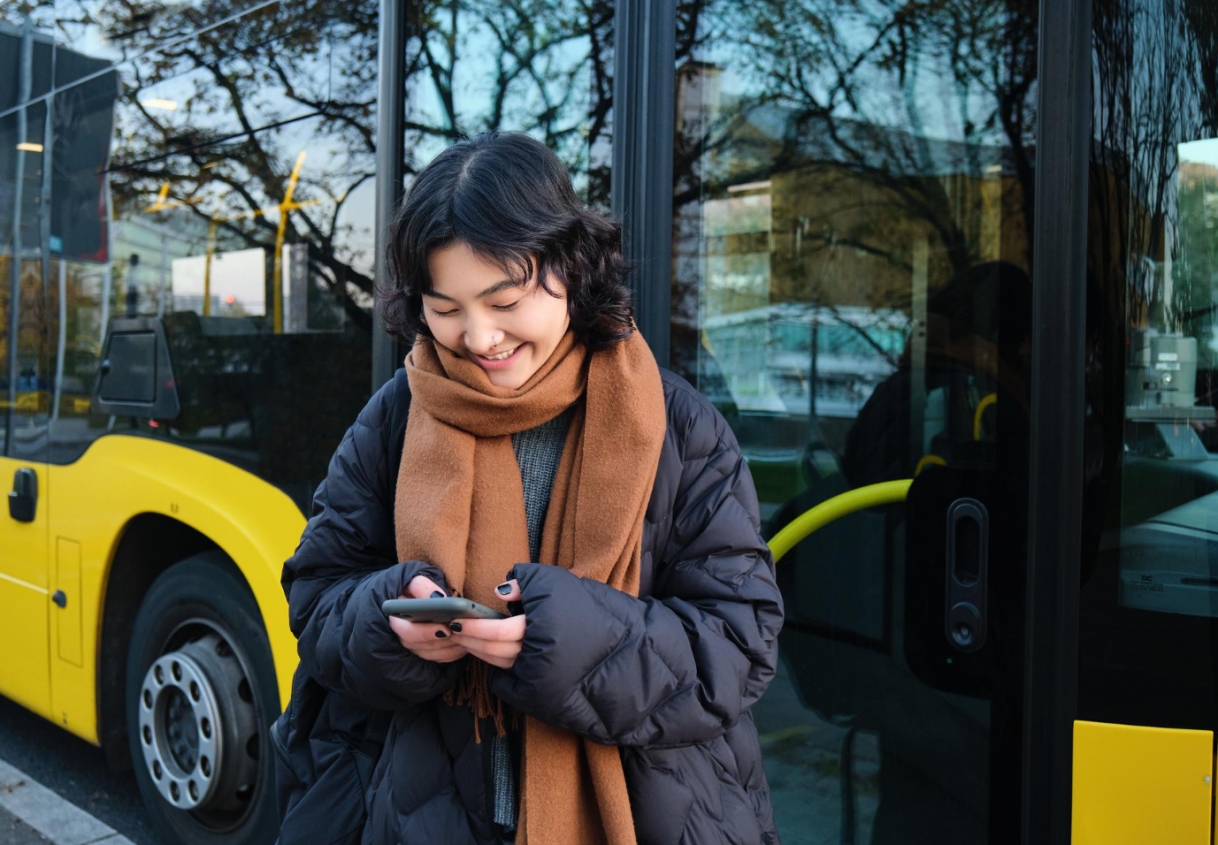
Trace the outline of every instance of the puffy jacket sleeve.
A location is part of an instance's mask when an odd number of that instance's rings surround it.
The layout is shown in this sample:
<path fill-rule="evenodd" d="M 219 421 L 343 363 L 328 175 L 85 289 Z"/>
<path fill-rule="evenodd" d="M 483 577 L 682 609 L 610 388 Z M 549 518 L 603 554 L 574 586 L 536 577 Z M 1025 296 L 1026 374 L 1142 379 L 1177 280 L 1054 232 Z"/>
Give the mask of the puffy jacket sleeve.
<path fill-rule="evenodd" d="M 401 371 L 370 400 L 342 439 L 313 498 L 312 513 L 295 554 L 285 563 L 282 580 L 289 605 L 290 622 L 303 667 L 320 684 L 375 709 L 395 709 L 440 695 L 454 684 L 460 662 L 444 665 L 424 661 L 403 648 L 379 608 L 383 601 L 400 596 L 411 579 L 421 574 L 446 587 L 441 571 L 419 561 L 397 562 L 392 519 L 399 449 L 393 438 L 404 437 L 405 411 L 410 399 Z"/>
<path fill-rule="evenodd" d="M 701 397 L 683 396 L 677 404 L 694 405 L 690 413 L 674 413 L 670 401 L 669 426 L 680 446 L 679 475 L 669 537 L 651 595 L 637 599 L 599 582 L 578 578 L 563 568 L 538 564 L 518 564 L 510 575 L 519 580 L 527 626 L 522 651 L 511 670 L 497 673 L 492 688 L 503 701 L 537 718 L 607 744 L 658 747 L 694 744 L 721 736 L 760 698 L 773 676 L 783 612 L 770 553 L 760 534 L 756 491 L 734 436 L 721 416 Z"/>

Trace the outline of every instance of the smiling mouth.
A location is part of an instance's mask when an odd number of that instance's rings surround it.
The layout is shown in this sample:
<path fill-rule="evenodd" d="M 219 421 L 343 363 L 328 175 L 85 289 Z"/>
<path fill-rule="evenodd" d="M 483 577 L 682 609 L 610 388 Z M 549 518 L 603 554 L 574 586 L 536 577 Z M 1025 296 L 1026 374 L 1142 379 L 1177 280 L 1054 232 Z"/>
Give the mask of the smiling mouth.
<path fill-rule="evenodd" d="M 478 357 L 488 361 L 500 361 L 505 360 L 513 355 L 519 347 L 515 347 L 504 352 L 493 355 L 478 355 Z"/>

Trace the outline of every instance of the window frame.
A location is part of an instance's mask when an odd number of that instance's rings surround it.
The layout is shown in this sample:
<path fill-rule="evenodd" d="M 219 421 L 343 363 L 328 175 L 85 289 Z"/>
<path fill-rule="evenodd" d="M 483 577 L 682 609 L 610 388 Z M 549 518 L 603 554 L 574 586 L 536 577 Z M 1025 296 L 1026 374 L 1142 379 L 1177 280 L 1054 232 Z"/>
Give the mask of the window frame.
<path fill-rule="evenodd" d="M 611 210 L 623 225 L 624 255 L 633 266 L 632 283 L 636 322 L 660 366 L 669 366 L 670 355 L 673 171 L 676 81 L 676 3 L 618 0 L 615 9 L 615 55 L 611 187 Z"/>
<path fill-rule="evenodd" d="M 1024 669 L 1025 706 L 1022 745 L 1022 842 L 1067 845 L 1071 838 L 1073 727 L 1077 711 L 1078 651 L 1082 538 L 1083 452 L 1089 140 L 1091 133 L 1091 1 L 1041 2 L 1038 33 L 1037 154 L 1033 268 L 1033 334 L 1026 587 L 1027 622 Z"/>
<path fill-rule="evenodd" d="M 396 0 L 380 0 L 378 30 L 378 81 L 376 138 L 374 272 L 375 280 L 385 279 L 388 273 L 385 239 L 389 223 L 404 193 L 405 157 L 403 124 L 405 116 L 405 53 L 408 34 L 405 4 Z M 402 358 L 397 339 L 378 325 L 379 308 L 374 305 L 371 364 L 371 391 L 374 392 L 391 379 Z"/>

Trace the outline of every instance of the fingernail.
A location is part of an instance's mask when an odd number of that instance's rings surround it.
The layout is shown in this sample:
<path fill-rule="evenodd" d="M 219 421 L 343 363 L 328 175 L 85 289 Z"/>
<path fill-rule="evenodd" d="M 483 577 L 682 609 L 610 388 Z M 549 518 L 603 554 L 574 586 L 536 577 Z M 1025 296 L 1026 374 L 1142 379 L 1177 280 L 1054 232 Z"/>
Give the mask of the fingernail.
<path fill-rule="evenodd" d="M 504 583 L 496 586 L 496 591 L 501 595 L 507 595 L 511 593 L 512 588 L 510 583 Z"/>
<path fill-rule="evenodd" d="M 462 630 L 462 624 L 455 621 L 449 624 L 450 630 L 455 633 L 460 633 Z"/>
<path fill-rule="evenodd" d="M 434 635 L 438 638 L 447 638 L 448 634 L 441 630 L 437 630 Z"/>
<path fill-rule="evenodd" d="M 431 592 L 430 598 L 440 598 L 445 597 L 445 593 L 439 590 Z"/>

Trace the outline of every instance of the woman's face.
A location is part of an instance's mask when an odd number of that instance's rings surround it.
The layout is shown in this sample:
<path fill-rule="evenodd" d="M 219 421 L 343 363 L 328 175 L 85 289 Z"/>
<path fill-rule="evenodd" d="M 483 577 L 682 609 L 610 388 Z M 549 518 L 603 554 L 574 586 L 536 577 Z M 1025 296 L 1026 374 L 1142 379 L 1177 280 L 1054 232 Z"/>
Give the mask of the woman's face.
<path fill-rule="evenodd" d="M 530 280 L 523 287 L 507 277 L 502 269 L 475 254 L 466 243 L 458 242 L 431 252 L 428 263 L 433 286 L 431 293 L 423 295 L 424 318 L 436 342 L 483 368 L 494 386 L 516 389 L 521 387 L 547 360 L 566 332 L 570 322 L 562 283 L 550 282 L 558 296 L 552 296 L 538 283 L 535 259 Z"/>

